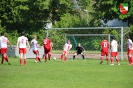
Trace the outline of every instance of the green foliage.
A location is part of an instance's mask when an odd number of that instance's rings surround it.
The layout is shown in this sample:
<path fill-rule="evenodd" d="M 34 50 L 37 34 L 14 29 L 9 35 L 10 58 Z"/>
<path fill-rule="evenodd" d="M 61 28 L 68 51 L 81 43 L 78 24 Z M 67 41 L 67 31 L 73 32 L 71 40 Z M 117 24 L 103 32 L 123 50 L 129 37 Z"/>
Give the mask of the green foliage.
<path fill-rule="evenodd" d="M 133 16 L 132 17 L 133 13 L 129 12 L 131 13 L 126 15 L 117 14 L 118 12 L 118 6 L 117 8 L 119 2 L 120 3 L 125 2 L 123 3 L 128 2 L 132 2 L 132 0 L 122 0 L 124 1 L 119 0 L 115 1 L 116 0 L 94 0 L 95 2 L 93 6 L 95 12 L 93 13 L 95 18 L 93 20 L 101 19 L 105 21 L 106 22 L 110 20 L 117 19 L 124 21 L 128 21 L 129 24 L 132 24 L 132 21 L 130 20 Z M 131 3 L 132 8 L 129 9 L 131 12 L 133 8 L 133 6 Z"/>

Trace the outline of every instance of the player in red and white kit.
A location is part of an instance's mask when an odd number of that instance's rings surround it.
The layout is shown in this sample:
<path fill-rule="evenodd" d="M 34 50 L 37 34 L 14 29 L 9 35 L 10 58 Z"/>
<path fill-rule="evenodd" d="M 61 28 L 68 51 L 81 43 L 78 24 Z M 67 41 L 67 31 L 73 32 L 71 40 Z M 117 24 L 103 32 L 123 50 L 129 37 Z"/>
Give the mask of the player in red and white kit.
<path fill-rule="evenodd" d="M 45 62 L 47 62 L 47 56 L 50 61 L 51 56 L 51 53 L 53 45 L 51 40 L 47 37 L 44 39 L 43 38 L 43 43 L 44 51 L 43 58 L 45 58 Z"/>
<path fill-rule="evenodd" d="M 101 42 L 100 46 L 101 44 L 101 59 L 100 57 L 101 61 L 100 64 L 103 62 L 104 58 L 105 54 L 106 56 L 107 65 L 109 60 L 108 59 L 109 52 L 109 48 L 110 44 L 109 43 L 104 36 L 104 40 Z"/>
<path fill-rule="evenodd" d="M 71 45 L 70 40 L 67 40 L 67 43 L 64 45 L 62 54 L 60 58 L 61 62 L 64 57 L 64 61 L 68 60 L 67 59 L 67 56 L 69 52 L 72 47 L 72 43 Z"/>
<path fill-rule="evenodd" d="M 133 60 L 132 56 L 133 52 L 133 43 L 131 39 L 127 36 L 126 38 L 127 40 L 127 53 L 128 57 L 129 65 L 133 65 Z"/>
<path fill-rule="evenodd" d="M 41 61 L 39 57 L 39 52 L 37 46 L 39 46 L 39 45 L 36 39 L 37 39 L 37 36 L 35 34 L 34 39 L 31 40 L 31 47 L 33 51 L 33 52 L 36 56 L 35 61 L 37 63 L 39 59 L 40 63 Z"/>
<path fill-rule="evenodd" d="M 25 36 L 25 32 L 22 32 L 20 37 L 19 37 L 17 41 L 17 45 L 16 48 L 18 49 L 19 47 L 20 60 L 20 67 L 22 64 L 22 59 L 24 59 L 24 64 L 26 67 L 27 62 L 26 57 L 26 46 L 27 48 L 26 44 L 27 44 L 30 51 L 30 46 L 28 40 L 27 36 L 26 38 Z"/>
<path fill-rule="evenodd" d="M 111 37 L 112 41 L 111 42 L 111 64 L 109 65 L 114 65 L 114 57 L 115 57 L 117 64 L 120 65 L 120 63 L 118 57 L 118 44 L 116 40 L 114 40 L 114 37 Z"/>
<path fill-rule="evenodd" d="M 4 63 L 4 60 L 6 60 L 10 66 L 9 59 L 7 53 L 7 42 L 9 44 L 11 49 L 12 49 L 12 47 L 10 41 L 8 40 L 9 39 L 4 36 L 4 32 L 1 33 L 0 41 L 0 45 L 2 57 L 1 65 L 2 64 Z"/>

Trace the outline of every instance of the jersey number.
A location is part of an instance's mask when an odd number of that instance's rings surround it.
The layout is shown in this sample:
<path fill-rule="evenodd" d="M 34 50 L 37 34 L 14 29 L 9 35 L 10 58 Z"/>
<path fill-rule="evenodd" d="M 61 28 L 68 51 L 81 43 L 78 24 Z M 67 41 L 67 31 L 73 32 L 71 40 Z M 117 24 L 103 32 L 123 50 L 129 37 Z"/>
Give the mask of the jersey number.
<path fill-rule="evenodd" d="M 104 43 L 104 47 L 107 47 L 107 43 Z"/>

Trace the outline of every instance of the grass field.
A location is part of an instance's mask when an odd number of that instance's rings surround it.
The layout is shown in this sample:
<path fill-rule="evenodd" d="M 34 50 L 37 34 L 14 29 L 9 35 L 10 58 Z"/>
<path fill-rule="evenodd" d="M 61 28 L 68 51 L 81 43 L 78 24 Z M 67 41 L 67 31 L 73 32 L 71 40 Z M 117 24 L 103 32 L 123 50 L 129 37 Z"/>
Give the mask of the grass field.
<path fill-rule="evenodd" d="M 78 59 L 74 61 L 71 61 L 69 58 L 67 62 L 62 62 L 57 59 L 56 61 L 52 60 L 45 63 L 44 61 L 40 63 L 33 63 L 34 59 L 28 59 L 27 66 L 20 66 L 19 63 L 19 59 L 17 58 L 10 58 L 11 65 L 8 65 L 5 61 L 3 65 L 0 65 L 0 88 L 133 88 L 133 66 L 128 66 L 128 61 L 124 60 L 125 61 L 121 61 L 121 65 L 119 66 L 115 64 L 114 66 L 107 65 L 105 60 L 103 63 L 104 64 L 99 64 L 99 60 L 88 59 L 85 61 L 81 60 L 83 59 Z"/>

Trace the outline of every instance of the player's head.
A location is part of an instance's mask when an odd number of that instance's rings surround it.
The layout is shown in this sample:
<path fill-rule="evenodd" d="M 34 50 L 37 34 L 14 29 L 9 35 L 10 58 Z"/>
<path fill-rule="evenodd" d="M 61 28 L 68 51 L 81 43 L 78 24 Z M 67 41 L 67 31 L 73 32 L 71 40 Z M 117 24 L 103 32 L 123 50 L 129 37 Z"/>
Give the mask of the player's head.
<path fill-rule="evenodd" d="M 106 37 L 103 37 L 104 40 L 106 40 Z"/>
<path fill-rule="evenodd" d="M 34 35 L 34 39 L 37 39 L 37 37 L 38 36 Z"/>
<path fill-rule="evenodd" d="M 130 39 L 130 37 L 128 36 L 126 36 L 126 39 Z"/>
<path fill-rule="evenodd" d="M 111 39 L 114 40 L 114 36 L 112 36 Z"/>
<path fill-rule="evenodd" d="M 23 32 L 22 31 L 21 36 L 25 36 L 25 32 Z"/>
<path fill-rule="evenodd" d="M 67 40 L 67 43 L 70 44 L 70 40 Z"/>
<path fill-rule="evenodd" d="M 3 33 L 2 31 L 1 36 L 4 36 L 4 32 Z"/>
<path fill-rule="evenodd" d="M 81 46 L 81 43 L 78 43 L 78 46 Z"/>

